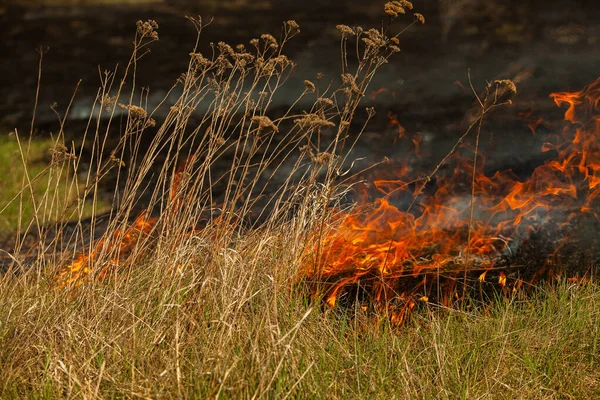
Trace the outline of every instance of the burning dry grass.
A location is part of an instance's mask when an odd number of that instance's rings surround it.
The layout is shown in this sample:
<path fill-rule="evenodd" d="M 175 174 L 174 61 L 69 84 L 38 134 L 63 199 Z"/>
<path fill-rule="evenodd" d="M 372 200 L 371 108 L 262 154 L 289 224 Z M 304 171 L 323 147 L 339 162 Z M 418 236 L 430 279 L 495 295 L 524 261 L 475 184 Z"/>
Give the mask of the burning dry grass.
<path fill-rule="evenodd" d="M 247 235 L 229 248 L 218 248 L 200 239 L 189 251 L 185 274 L 165 270 L 170 260 L 156 259 L 127 268 L 120 277 L 104 284 L 57 292 L 53 275 L 47 271 L 36 277 L 31 274 L 2 282 L 0 301 L 0 393 L 7 398 L 39 397 L 46 398 L 176 397 L 275 398 L 291 397 L 340 398 L 593 398 L 599 395 L 600 292 L 596 285 L 578 285 L 566 282 L 536 291 L 525 298 L 498 298 L 483 309 L 453 311 L 427 306 L 399 331 L 383 316 L 379 317 L 359 309 L 325 311 L 304 301 L 302 295 L 289 291 L 290 267 L 297 257 L 288 240 L 288 226 L 280 230 Z"/>
<path fill-rule="evenodd" d="M 396 396 L 410 398 L 591 396 L 598 393 L 599 292 L 595 284 L 558 280 L 557 286 L 533 290 L 526 302 L 522 291 L 489 261 L 502 245 L 489 243 L 499 231 L 486 231 L 473 216 L 478 184 L 476 158 L 471 170 L 471 206 L 452 237 L 450 229 L 437 229 L 434 239 L 429 218 L 445 216 L 448 206 L 429 211 L 421 222 L 409 212 L 401 212 L 382 199 L 370 214 L 341 204 L 341 195 L 348 189 L 348 155 L 361 132 L 353 118 L 374 74 L 398 49 L 397 35 L 390 34 L 391 22 L 413 7 L 409 2 L 391 2 L 386 8 L 390 23 L 383 31 L 341 26 L 342 71 L 339 88 L 307 81 L 299 100 L 312 95 L 313 106 L 299 114 L 294 106 L 274 116 L 270 107 L 276 92 L 286 81 L 294 64 L 283 53 L 287 42 L 300 32 L 294 20 L 284 24 L 280 38 L 266 34 L 250 41 L 251 50 L 217 42 L 210 57 L 191 49 L 189 67 L 173 88 L 181 93 L 161 122 L 146 106 L 147 89 L 124 94 L 125 81 L 135 82 L 135 72 L 147 47 L 159 39 L 156 22 L 138 23 L 133 56 L 119 79 L 114 71 L 105 73 L 86 133 L 92 145 L 90 167 L 82 168 L 82 152 L 71 151 L 53 161 L 59 168 L 70 168 L 69 183 L 81 191 L 75 205 L 81 214 L 84 204 L 97 205 L 99 181 L 111 174 L 119 187 L 105 232 L 92 245 L 82 246 L 98 227 L 95 220 L 67 236 L 64 217 L 51 227 L 38 218 L 21 225 L 39 238 L 35 261 L 23 257 L 20 241 L 10 255 L 14 263 L 0 282 L 0 393 L 10 397 L 196 397 L 275 398 L 300 397 L 367 398 Z M 511 288 L 482 302 L 456 286 L 464 270 L 481 278 L 494 276 L 499 287 Z M 480 129 L 485 114 L 503 103 L 504 92 L 515 91 L 508 80 L 491 84 L 481 102 L 481 115 L 472 126 Z M 120 110 L 124 127 L 115 148 L 107 148 L 107 138 Z M 438 168 L 417 186 L 415 200 L 435 176 Z M 75 148 L 64 143 L 63 117 L 56 148 Z M 39 213 L 52 199 L 30 199 Z M 205 26 L 200 18 L 191 20 L 200 35 Z M 206 103 L 208 111 L 198 116 L 196 108 Z M 578 156 L 572 159 L 581 171 L 585 166 Z M 427 290 L 437 283 L 437 298 Z M 456 247 L 468 243 L 465 255 Z M 461 269 L 447 271 L 449 264 Z M 141 141 L 151 132 L 150 142 Z"/>

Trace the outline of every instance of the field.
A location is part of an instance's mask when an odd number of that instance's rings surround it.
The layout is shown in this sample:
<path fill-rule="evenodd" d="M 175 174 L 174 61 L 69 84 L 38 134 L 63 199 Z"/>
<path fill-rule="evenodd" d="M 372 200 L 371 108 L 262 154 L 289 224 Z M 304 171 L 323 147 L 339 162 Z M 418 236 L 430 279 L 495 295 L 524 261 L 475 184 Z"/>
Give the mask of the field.
<path fill-rule="evenodd" d="M 507 105 L 517 89 L 511 80 L 495 80 L 472 92 L 477 111 L 465 133 L 432 172 L 388 193 L 387 199 L 409 187 L 415 199 L 428 190 L 444 165 L 461 155 L 461 144 L 469 139 L 466 206 L 450 251 L 420 243 L 426 239 L 446 244 L 449 228 L 403 226 L 414 200 L 398 221 L 387 217 L 382 226 L 371 224 L 379 207 L 363 205 L 351 195 L 362 179 L 355 169 L 354 148 L 377 110 L 361 106 L 374 76 L 399 53 L 403 31 L 418 28 L 426 19 L 405 2 L 388 2 L 384 9 L 389 24 L 378 30 L 339 25 L 342 76 L 333 80 L 308 76 L 296 102 L 286 109 L 274 106 L 277 93 L 286 89 L 295 64 L 284 53 L 302 29 L 292 20 L 283 23 L 280 38 L 265 34 L 242 46 L 214 43 L 210 55 L 198 51 L 206 21 L 189 19 L 199 35 L 196 47 L 190 50 L 188 68 L 174 84 L 175 100 L 167 96 L 155 109 L 148 106 L 148 91 L 135 85 L 139 61 L 159 40 L 158 24 L 151 20 L 138 22 L 130 60 L 121 68 L 105 72 L 89 119 L 74 139 L 67 134 L 69 106 L 59 118 L 60 126 L 47 138 L 37 134 L 34 115 L 30 132 L 14 131 L 0 138 L 0 237 L 5 245 L 0 250 L 0 398 L 474 398 L 591 398 L 600 397 L 600 296 L 593 265 L 583 265 L 573 275 L 546 268 L 529 280 L 484 263 L 498 247 L 499 228 L 477 225 L 475 204 L 493 201 L 476 190 L 479 142 L 487 115 Z M 535 205 L 570 205 L 586 218 L 595 205 L 597 186 L 589 185 L 589 196 L 570 204 L 554 186 Z M 592 154 L 595 141 L 589 124 L 576 121 L 578 137 L 562 148 Z M 576 172 L 565 174 L 580 193 L 588 189 L 588 165 L 576 159 Z M 409 259 L 388 263 L 389 254 L 400 254 L 399 236 L 412 239 Z M 556 97 L 575 108 L 583 93 Z M 512 215 L 516 222 L 532 212 L 524 205 Z M 503 182 L 503 186 L 527 187 L 529 181 Z M 400 292 L 417 275 L 424 282 Z M 540 176 L 553 163 L 546 163 L 536 170 Z M 563 149 L 557 160 L 571 160 Z"/>

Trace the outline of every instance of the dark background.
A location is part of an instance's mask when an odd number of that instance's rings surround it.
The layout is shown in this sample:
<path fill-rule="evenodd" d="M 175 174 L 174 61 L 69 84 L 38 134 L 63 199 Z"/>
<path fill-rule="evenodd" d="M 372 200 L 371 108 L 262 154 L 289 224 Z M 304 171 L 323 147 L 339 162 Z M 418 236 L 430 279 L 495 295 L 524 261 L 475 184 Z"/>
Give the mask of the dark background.
<path fill-rule="evenodd" d="M 414 0 L 415 11 L 425 14 L 426 25 L 413 27 L 401 37 L 401 51 L 383 68 L 370 89 L 386 89 L 380 95 L 366 95 L 365 105 L 376 105 L 377 119 L 370 125 L 356 153 L 374 163 L 383 157 L 400 158 L 414 150 L 412 139 L 418 136 L 421 140 L 422 168 L 436 163 L 464 130 L 473 112 L 474 97 L 468 88 L 467 73 L 470 68 L 474 85 L 480 90 L 488 80 L 508 78 L 516 80 L 520 91 L 513 105 L 491 116 L 485 127 L 486 142 L 495 154 L 487 161 L 490 168 L 498 169 L 538 163 L 539 148 L 546 132 L 558 128 L 554 124 L 562 119 L 562 113 L 549 98 L 550 92 L 579 90 L 600 75 L 600 7 L 596 1 L 514 0 Z M 124 65 L 130 56 L 136 20 L 154 19 L 158 22 L 160 39 L 139 64 L 138 85 L 151 88 L 150 102 L 158 102 L 175 80 L 187 67 L 188 55 L 195 41 L 195 30 L 183 16 L 200 14 L 206 19 L 214 15 L 214 22 L 203 32 L 202 45 L 206 49 L 211 42 L 245 43 L 264 32 L 279 35 L 282 20 L 295 19 L 303 32 L 288 46 L 287 55 L 299 64 L 289 85 L 283 89 L 275 107 L 283 107 L 297 97 L 304 79 L 313 79 L 319 71 L 332 80 L 339 75 L 339 34 L 335 28 L 338 23 L 378 28 L 384 19 L 383 1 L 306 1 L 243 0 L 219 1 L 155 0 L 151 2 L 100 0 L 25 0 L 0 6 L 0 51 L 2 63 L 0 78 L 0 124 L 3 133 L 15 128 L 27 129 L 34 102 L 40 46 L 45 50 L 37 125 L 39 135 L 58 129 L 57 117 L 49 106 L 56 102 L 58 111 L 63 112 L 78 81 L 82 80 L 67 127 L 73 135 L 77 135 L 77 121 L 86 121 L 99 84 L 98 70 L 113 69 L 117 64 Z M 396 126 L 388 124 L 388 112 L 395 115 L 408 134 L 398 141 Z M 537 128 L 542 134 L 533 135 L 527 124 L 540 118 L 545 121 Z"/>

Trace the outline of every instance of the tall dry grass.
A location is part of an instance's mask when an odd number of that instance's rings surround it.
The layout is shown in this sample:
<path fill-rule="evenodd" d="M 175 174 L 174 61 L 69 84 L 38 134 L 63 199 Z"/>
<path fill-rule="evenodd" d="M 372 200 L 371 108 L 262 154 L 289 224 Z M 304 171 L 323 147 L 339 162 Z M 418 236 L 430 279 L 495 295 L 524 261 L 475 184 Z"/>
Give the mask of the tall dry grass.
<path fill-rule="evenodd" d="M 343 209 L 340 199 L 348 184 L 349 155 L 364 127 L 354 121 L 361 100 L 373 76 L 399 48 L 390 24 L 382 31 L 340 26 L 342 71 L 339 86 L 324 77 L 307 82 L 297 101 L 286 110 L 272 110 L 273 97 L 285 84 L 294 65 L 283 53 L 287 43 L 300 31 L 295 21 L 285 22 L 279 39 L 267 34 L 251 41 L 248 48 L 216 43 L 210 56 L 197 52 L 205 24 L 199 19 L 190 19 L 198 31 L 197 48 L 191 50 L 188 69 L 172 88 L 181 94 L 172 105 L 165 96 L 166 117 L 158 120 L 145 103 L 149 92 L 134 85 L 126 93 L 126 82 L 134 82 L 139 59 L 158 38 L 156 22 L 138 22 L 133 53 L 125 69 L 105 73 L 82 141 L 91 147 L 90 157 L 65 139 L 63 114 L 50 166 L 37 176 L 26 174 L 17 203 L 31 203 L 37 215 L 21 223 L 20 238 L 29 232 L 39 240 L 34 257 L 23 257 L 26 244 L 19 238 L 11 255 L 13 264 L 0 280 L 0 395 L 5 398 L 306 398 L 442 398 L 591 396 L 598 393 L 598 291 L 592 287 L 567 286 L 541 291 L 534 301 L 523 304 L 500 298 L 488 308 L 486 319 L 473 312 L 427 309 L 400 332 L 385 316 L 369 315 L 361 309 L 327 310 L 310 300 L 295 282 L 305 263 L 317 263 L 319 237 L 335 227 L 333 207 Z M 86 243 L 101 227 L 95 215 L 84 225 L 84 207 L 98 207 L 101 181 L 110 177 L 117 186 L 103 240 L 95 246 Z M 77 195 L 50 190 L 37 198 L 30 189 L 33 182 L 42 179 L 70 187 Z M 140 213 L 152 229 L 127 237 L 127 228 Z M 402 1 L 385 7 L 391 22 L 395 22 Z M 109 146 L 120 118 L 125 123 L 116 144 Z M 297 112 L 297 105 L 309 98 L 314 104 L 304 112 Z M 77 267 L 73 262 L 81 250 L 84 262 Z M 27 146 L 23 145 L 23 165 L 27 165 Z M 564 382 L 580 378 L 581 382 L 571 386 Z M 17 132 L 18 144 L 29 141 Z"/>

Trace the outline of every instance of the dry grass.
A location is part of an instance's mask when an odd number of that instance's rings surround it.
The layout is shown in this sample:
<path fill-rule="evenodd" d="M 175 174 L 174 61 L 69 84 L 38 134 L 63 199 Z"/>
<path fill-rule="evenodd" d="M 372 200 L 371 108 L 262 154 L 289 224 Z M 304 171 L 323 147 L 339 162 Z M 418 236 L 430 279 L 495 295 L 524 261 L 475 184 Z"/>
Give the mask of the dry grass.
<path fill-rule="evenodd" d="M 405 328 L 392 327 L 385 315 L 370 315 L 361 309 L 329 310 L 308 299 L 297 278 L 308 254 L 316 252 L 318 236 L 329 227 L 331 206 L 340 203 L 349 153 L 362 130 L 352 122 L 373 75 L 398 48 L 389 31 L 361 31 L 341 25 L 342 76 L 339 88 L 326 79 L 309 80 L 299 98 L 313 97 L 314 105 L 301 114 L 293 107 L 274 116 L 269 108 L 274 95 L 285 83 L 293 64 L 283 53 L 286 43 L 299 32 L 293 20 L 286 23 L 279 39 L 267 34 L 250 42 L 249 50 L 216 43 L 212 56 L 191 51 L 189 67 L 176 84 L 182 94 L 174 104 L 160 104 L 170 110 L 164 120 L 157 122 L 145 105 L 147 90 L 134 88 L 126 95 L 124 81 L 135 82 L 135 73 L 146 48 L 159 39 L 155 22 L 139 22 L 132 59 L 120 76 L 111 71 L 104 76 L 85 136 L 92 139 L 92 158 L 84 169 L 81 151 L 57 134 L 52 168 L 78 192 L 76 200 L 55 213 L 57 220 L 45 221 L 46 205 L 61 204 L 50 191 L 38 198 L 31 190 L 35 176 L 26 173 L 20 204 L 30 203 L 37 212 L 31 219 L 21 214 L 21 233 L 35 232 L 45 249 L 34 263 L 26 263 L 16 248 L 12 268 L 0 279 L 0 397 L 6 398 L 176 398 L 393 398 L 541 398 L 592 397 L 599 394 L 598 356 L 600 291 L 593 284 L 545 289 L 526 302 L 499 298 L 483 311 L 451 311 L 424 307 Z M 85 207 L 98 208 L 98 184 L 109 175 L 125 188 L 115 196 L 105 242 L 88 258 L 75 283 L 58 290 L 56 274 L 76 256 L 72 249 L 97 227 L 80 225 L 72 236 L 62 229 L 73 214 L 81 219 Z M 158 216 L 151 233 L 135 239 L 136 247 L 122 254 L 122 229 L 138 214 L 142 197 L 148 214 Z M 117 110 L 124 113 L 124 127 L 115 148 L 106 145 Z M 197 118 L 191 118 L 199 104 L 208 104 L 208 112 Z M 142 136 L 151 134 L 150 145 L 143 149 Z M 203 21 L 193 20 L 200 37 Z M 222 172 L 222 159 L 229 160 L 227 172 Z M 108 129 L 99 120 L 110 121 Z"/>
<path fill-rule="evenodd" d="M 258 232 L 244 236 L 232 246 L 215 251 L 214 245 L 201 237 L 190 252 L 196 260 L 185 265 L 185 274 L 175 274 L 164 270 L 169 263 L 155 258 L 145 264 L 130 267 L 110 283 L 63 291 L 54 289 L 54 276 L 48 271 L 39 276 L 31 274 L 2 282 L 0 302 L 0 392 L 6 398 L 101 398 L 124 397 L 161 398 L 179 397 L 270 398 L 296 397 L 339 398 L 593 398 L 599 395 L 600 291 L 596 286 L 561 285 L 541 291 L 524 301 L 500 299 L 485 310 L 475 313 L 426 309 L 411 324 L 401 329 L 390 327 L 385 317 L 367 316 L 360 309 L 346 312 L 325 311 L 317 304 L 307 303 L 301 293 L 289 291 L 296 255 L 287 234 L 291 226 L 282 226 L 280 231 Z"/>

